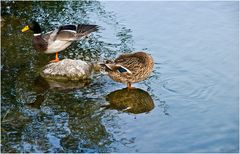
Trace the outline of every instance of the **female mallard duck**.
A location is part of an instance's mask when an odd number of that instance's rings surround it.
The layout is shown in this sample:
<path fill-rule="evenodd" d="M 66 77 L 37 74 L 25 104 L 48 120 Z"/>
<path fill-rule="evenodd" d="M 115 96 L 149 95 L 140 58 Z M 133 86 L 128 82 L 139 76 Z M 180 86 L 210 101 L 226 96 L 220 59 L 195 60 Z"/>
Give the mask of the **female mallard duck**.
<path fill-rule="evenodd" d="M 152 57 L 148 54 L 144 52 L 134 52 L 136 53 L 126 54 L 120 55 L 116 60 L 115 58 L 114 62 L 109 62 L 109 61 L 104 64 L 101 64 L 101 66 L 105 67 L 105 71 L 108 72 L 109 77 L 118 82 L 120 82 L 126 84 L 127 84 L 129 90 L 131 87 L 131 83 L 133 83 L 141 81 L 145 79 L 149 76 L 153 69 L 153 65 L 154 65 Z"/>
<path fill-rule="evenodd" d="M 22 32 L 29 31 L 27 30 L 32 30 L 34 34 L 32 41 L 33 45 L 34 48 L 39 51 L 42 52 L 49 54 L 50 53 L 56 53 L 56 59 L 49 62 L 59 62 L 58 53 L 59 52 L 67 48 L 73 41 L 78 40 L 82 37 L 87 36 L 88 34 L 97 30 L 97 25 L 88 25 L 84 24 L 72 25 L 67 25 L 61 26 L 58 28 L 52 31 L 48 32 L 44 34 L 40 33 L 42 32 L 39 24 L 35 21 L 32 22 L 32 23 L 26 26 L 22 29 Z"/>

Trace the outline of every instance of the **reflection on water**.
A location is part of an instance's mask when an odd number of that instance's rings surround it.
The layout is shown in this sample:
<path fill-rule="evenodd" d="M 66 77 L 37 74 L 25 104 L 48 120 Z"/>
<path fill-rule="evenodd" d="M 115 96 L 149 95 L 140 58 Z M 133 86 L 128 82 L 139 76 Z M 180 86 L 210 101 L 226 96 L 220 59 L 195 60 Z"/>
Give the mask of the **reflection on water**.
<path fill-rule="evenodd" d="M 141 89 L 136 88 L 134 89 L 129 89 L 125 88 L 123 89 L 114 91 L 110 93 L 106 96 L 106 99 L 109 104 L 104 106 L 108 109 L 114 109 L 118 110 L 132 113 L 137 114 L 151 111 L 154 107 L 154 103 L 153 100 L 149 94 L 149 93 Z"/>
<path fill-rule="evenodd" d="M 90 80 L 76 81 L 59 81 L 48 79 L 44 79 L 43 77 L 39 76 L 34 80 L 34 85 L 33 87 L 36 97 L 34 101 L 26 105 L 37 108 L 39 108 L 43 101 L 44 101 L 44 96 L 46 91 L 47 92 L 49 90 L 53 90 L 65 92 L 73 91 L 77 89 L 81 89 L 81 88 L 89 86 L 90 82 L 91 82 Z"/>
<path fill-rule="evenodd" d="M 112 12 L 107 12 L 100 2 L 93 1 L 31 2 L 5 2 L 1 1 L 2 7 L 1 16 L 5 19 L 1 29 L 1 60 L 2 64 L 1 68 L 2 88 L 1 104 L 2 124 L 1 148 L 2 152 L 109 152 L 111 143 L 113 139 L 110 134 L 105 128 L 102 122 L 103 113 L 99 112 L 101 102 L 96 98 L 101 97 L 102 93 L 105 89 L 100 85 L 94 85 L 92 81 L 85 83 L 77 82 L 79 83 L 65 83 L 42 79 L 39 75 L 39 71 L 45 66 L 52 57 L 35 51 L 32 47 L 31 41 L 32 33 L 28 33 L 24 36 L 20 31 L 22 26 L 29 22 L 33 19 L 38 21 L 43 28 L 44 32 L 48 31 L 59 25 L 79 23 L 97 24 L 101 27 L 98 33 L 94 34 L 87 39 L 75 42 L 67 49 L 60 54 L 64 58 L 80 59 L 91 62 L 98 61 L 107 58 L 116 57 L 116 54 L 122 52 L 129 52 L 132 48 L 132 41 L 131 31 L 123 25 L 120 25 Z M 110 38 L 102 37 L 113 34 Z"/>
<path fill-rule="evenodd" d="M 84 152 L 213 152 L 239 152 L 238 134 L 239 130 L 238 105 L 238 16 L 238 2 L 137 2 L 60 1 L 21 1 L 1 1 L 1 15 L 4 20 L 1 30 L 1 152 L 7 153 L 12 152 L 63 152 L 67 153 Z M 33 19 L 37 20 L 46 32 L 62 24 L 77 23 L 97 24 L 102 28 L 87 39 L 74 42 L 69 48 L 61 52 L 62 58 L 80 59 L 90 62 L 100 61 L 115 58 L 119 54 L 136 50 L 146 49 L 154 58 L 155 62 L 154 71 L 148 79 L 140 83 L 135 86 L 145 90 L 137 90 L 135 97 L 123 90 L 115 90 L 123 88 L 122 84 L 115 83 L 106 76 L 98 74 L 86 85 L 79 83 L 56 83 L 39 78 L 39 72 L 54 55 L 48 55 L 37 52 L 33 49 L 31 42 L 32 33 L 22 34 L 20 29 Z M 102 110 L 101 105 L 106 104 L 106 97 L 112 110 Z M 147 114 L 127 114 L 114 109 L 134 113 L 149 113 Z"/>
<path fill-rule="evenodd" d="M 40 87 L 42 83 L 46 83 L 45 87 L 41 87 L 44 88 L 46 91 L 47 89 L 48 88 L 58 90 L 62 90 L 66 91 L 70 90 L 79 89 L 89 85 L 91 81 L 90 82 L 90 78 L 89 80 L 73 81 L 60 81 L 48 79 L 45 79 L 41 77 L 39 77 L 36 79 L 41 81 L 36 81 L 36 85 L 34 86 Z"/>

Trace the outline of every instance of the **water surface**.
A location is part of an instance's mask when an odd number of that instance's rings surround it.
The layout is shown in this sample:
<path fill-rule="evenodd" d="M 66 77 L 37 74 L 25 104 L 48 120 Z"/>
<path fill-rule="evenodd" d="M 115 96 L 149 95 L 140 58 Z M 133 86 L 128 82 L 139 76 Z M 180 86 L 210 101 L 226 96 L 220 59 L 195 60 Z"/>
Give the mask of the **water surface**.
<path fill-rule="evenodd" d="M 239 152 L 239 125 L 238 56 L 238 2 L 100 2 L 83 2 L 2 2 L 2 10 L 1 14 L 4 19 L 1 29 L 1 123 L 1 152 Z M 38 20 L 46 31 L 62 24 L 75 23 L 86 23 L 97 24 L 101 26 L 99 32 L 95 33 L 88 39 L 73 43 L 70 47 L 61 53 L 62 58 L 80 59 L 93 62 L 113 58 L 122 53 L 126 53 L 136 50 L 145 50 L 153 56 L 155 63 L 153 74 L 146 80 L 133 85 L 141 90 L 136 92 L 136 96 L 142 98 L 144 105 L 138 102 L 134 104 L 134 110 L 124 110 L 126 104 L 119 106 L 127 96 L 124 89 L 125 85 L 116 83 L 103 74 L 95 74 L 90 83 L 86 84 L 79 83 L 68 88 L 57 88 L 53 86 L 39 76 L 39 70 L 52 59 L 55 55 L 46 55 L 36 52 L 31 45 L 32 33 L 20 33 L 21 28 L 32 19 Z M 119 103 L 107 108 L 101 107 L 115 99 L 119 96 Z M 131 97 L 133 101 L 128 100 L 130 105 L 136 98 Z"/>

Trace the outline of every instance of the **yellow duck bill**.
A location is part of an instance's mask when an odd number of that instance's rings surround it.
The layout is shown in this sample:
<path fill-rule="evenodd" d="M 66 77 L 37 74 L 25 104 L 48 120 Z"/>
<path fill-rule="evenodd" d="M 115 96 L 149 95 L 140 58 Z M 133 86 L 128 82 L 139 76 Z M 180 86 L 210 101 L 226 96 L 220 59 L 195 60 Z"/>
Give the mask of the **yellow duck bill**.
<path fill-rule="evenodd" d="M 30 29 L 28 25 L 26 26 L 20 31 L 24 32 L 28 31 Z"/>

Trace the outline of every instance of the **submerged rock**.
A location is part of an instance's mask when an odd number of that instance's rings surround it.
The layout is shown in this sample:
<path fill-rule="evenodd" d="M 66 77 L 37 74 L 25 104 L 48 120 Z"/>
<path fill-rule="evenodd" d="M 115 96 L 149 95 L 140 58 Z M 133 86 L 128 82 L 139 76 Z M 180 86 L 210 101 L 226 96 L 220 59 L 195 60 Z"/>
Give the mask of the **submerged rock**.
<path fill-rule="evenodd" d="M 57 80 L 70 80 L 72 81 L 90 79 L 91 77 L 91 75 L 94 69 L 95 64 L 90 64 L 84 61 L 80 60 L 65 59 L 58 62 L 49 64 L 44 67 L 41 73 L 41 76 L 48 79 Z"/>

